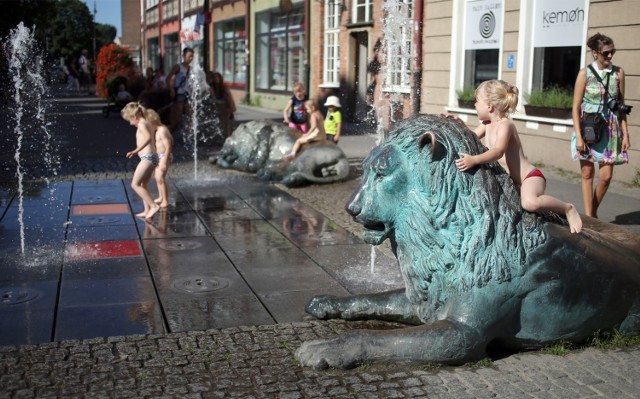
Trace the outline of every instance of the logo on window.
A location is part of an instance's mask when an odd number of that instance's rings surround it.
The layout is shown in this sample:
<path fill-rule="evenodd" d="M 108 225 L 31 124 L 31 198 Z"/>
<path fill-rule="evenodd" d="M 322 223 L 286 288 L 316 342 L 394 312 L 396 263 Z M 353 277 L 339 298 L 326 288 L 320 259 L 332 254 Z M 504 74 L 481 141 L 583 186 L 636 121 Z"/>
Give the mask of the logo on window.
<path fill-rule="evenodd" d="M 479 26 L 481 36 L 486 39 L 491 37 L 494 33 L 496 22 L 494 12 L 490 11 L 482 15 Z"/>

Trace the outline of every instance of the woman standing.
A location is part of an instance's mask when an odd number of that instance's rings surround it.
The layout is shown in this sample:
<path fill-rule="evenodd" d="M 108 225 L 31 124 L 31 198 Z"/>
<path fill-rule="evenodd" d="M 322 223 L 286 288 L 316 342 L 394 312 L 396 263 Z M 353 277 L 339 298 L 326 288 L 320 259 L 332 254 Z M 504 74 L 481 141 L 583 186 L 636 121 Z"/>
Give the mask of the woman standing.
<path fill-rule="evenodd" d="M 222 128 L 222 132 L 225 138 L 230 136 L 232 132 L 232 122 L 236 109 L 235 102 L 229 88 L 225 85 L 223 77 L 219 72 L 208 71 L 206 74 L 206 79 L 210 89 L 212 98 L 215 102 Z"/>
<path fill-rule="evenodd" d="M 581 168 L 583 201 L 585 214 L 597 218 L 597 211 L 606 193 L 612 178 L 614 166 L 628 162 L 627 151 L 630 147 L 630 143 L 626 117 L 629 111 L 626 107 L 619 107 L 624 104 L 625 76 L 623 68 L 613 65 L 612 58 L 616 51 L 613 40 L 607 36 L 597 33 L 588 39 L 587 45 L 591 50 L 594 61 L 591 65 L 579 71 L 574 88 L 573 105 L 573 114 L 574 134 L 572 138 L 571 149 L 573 154 L 573 158 L 580 161 Z M 580 127 L 580 119 L 584 113 L 600 113 L 604 118 L 608 128 L 597 143 L 590 145 L 585 142 Z M 598 179 L 596 187 L 594 192 L 593 185 L 596 163 L 599 163 Z M 616 107 L 611 101 L 616 101 Z"/>

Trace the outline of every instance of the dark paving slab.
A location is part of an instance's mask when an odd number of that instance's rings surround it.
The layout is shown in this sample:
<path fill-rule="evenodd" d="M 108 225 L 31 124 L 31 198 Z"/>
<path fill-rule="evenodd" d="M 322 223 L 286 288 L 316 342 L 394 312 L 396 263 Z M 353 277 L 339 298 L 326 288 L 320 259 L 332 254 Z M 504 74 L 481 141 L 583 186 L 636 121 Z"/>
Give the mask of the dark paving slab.
<path fill-rule="evenodd" d="M 262 301 L 278 323 L 283 323 L 303 320 L 305 316 L 304 308 L 306 304 L 314 295 L 325 294 L 341 296 L 348 295 L 347 291 L 334 279 L 298 248 L 269 248 L 234 252 L 229 252 L 228 255 L 237 269 Z"/>
<path fill-rule="evenodd" d="M 53 187 L 38 184 L 29 186 L 28 206 L 23 207 L 24 224 L 20 226 L 13 188 L 4 186 L 2 194 L 5 211 L 0 224 L 0 253 L 8 256 L 0 268 L 5 286 L 18 283 L 31 290 L 34 283 L 47 284 L 52 288 L 37 297 L 41 305 L 39 320 L 48 325 L 46 334 L 27 336 L 29 344 L 37 340 L 90 338 L 99 336 L 173 332 L 302 321 L 305 317 L 304 306 L 314 294 L 345 295 L 349 292 L 364 292 L 366 288 L 349 280 L 361 281 L 356 274 L 368 268 L 369 259 L 358 259 L 358 266 L 344 268 L 340 261 L 355 262 L 355 258 L 339 254 L 362 245 L 358 238 L 303 202 L 270 184 L 244 177 L 201 181 L 178 180 L 170 182 L 170 207 L 162 210 L 149 222 L 132 216 L 142 205 L 127 179 L 89 180 L 58 183 Z M 24 231 L 25 254 L 21 252 L 22 239 L 19 231 Z M 0 316 L 14 312 L 5 307 L 0 309 Z M 314 248 L 327 247 L 327 254 Z M 12 334 L 11 343 L 18 343 Z"/>
<path fill-rule="evenodd" d="M 27 228 L 54 228 L 63 229 L 67 220 L 68 206 L 54 207 L 28 206 L 23 208 L 22 217 L 22 224 Z M 20 222 L 20 210 L 18 206 L 10 206 L 6 211 L 0 223 L 5 228 L 11 230 L 19 230 L 21 225 Z"/>
<path fill-rule="evenodd" d="M 323 246 L 304 248 L 306 253 L 326 270 L 329 274 L 352 294 L 360 294 L 370 292 L 381 292 L 405 287 L 396 259 L 390 258 L 376 248 L 366 244 L 356 244 L 354 245 L 330 246 Z"/>
<path fill-rule="evenodd" d="M 54 340 L 57 341 L 73 339 L 83 339 L 99 337 L 117 336 L 141 334 L 160 334 L 166 332 L 163 315 L 157 301 L 149 301 L 145 302 L 117 303 L 97 306 L 64 306 L 58 310 Z"/>
<path fill-rule="evenodd" d="M 138 232 L 134 225 L 129 223 L 123 224 L 110 224 L 106 222 L 100 223 L 81 223 L 87 220 L 83 220 L 79 223 L 70 225 L 67 231 L 67 243 L 93 242 L 115 240 L 134 240 L 138 239 Z M 106 214 L 104 217 L 107 218 Z"/>
<path fill-rule="evenodd" d="M 52 280 L 38 281 L 34 279 L 29 281 L 0 281 L 0 337 L 2 345 L 32 344 L 51 341 L 52 336 L 55 308 L 58 292 L 58 280 Z"/>
<path fill-rule="evenodd" d="M 241 251 L 253 248 L 289 248 L 295 245 L 290 241 L 270 223 L 264 220 L 213 221 L 207 221 L 207 227 L 212 234 L 215 240 L 224 248 L 229 251 Z"/>
<path fill-rule="evenodd" d="M 145 257 L 118 257 L 116 258 L 106 258 L 77 260 L 65 262 L 64 269 L 64 279 L 69 280 L 111 279 L 122 279 L 140 277 L 149 277 L 149 269 Z"/>
<path fill-rule="evenodd" d="M 65 230 L 64 226 L 48 227 L 25 227 L 22 231 L 25 235 L 22 235 L 18 224 L 7 226 L 2 222 L 0 222 L 0 251 L 5 250 L 12 252 L 12 250 L 21 250 L 21 245 L 24 239 L 25 253 L 34 255 L 34 257 L 38 257 L 41 253 L 46 252 L 45 248 L 50 248 L 61 249 L 64 243 L 65 235 Z"/>
<path fill-rule="evenodd" d="M 97 204 L 120 203 L 127 203 L 127 193 L 122 186 L 96 186 L 94 187 L 80 187 L 74 188 L 72 200 L 72 204 Z"/>

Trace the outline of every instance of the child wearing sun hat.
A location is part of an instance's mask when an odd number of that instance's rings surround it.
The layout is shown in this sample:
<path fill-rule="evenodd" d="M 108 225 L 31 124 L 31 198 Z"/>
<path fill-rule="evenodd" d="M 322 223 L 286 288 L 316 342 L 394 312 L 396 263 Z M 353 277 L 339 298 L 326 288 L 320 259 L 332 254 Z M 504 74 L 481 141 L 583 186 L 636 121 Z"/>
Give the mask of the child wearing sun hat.
<path fill-rule="evenodd" d="M 337 96 L 329 96 L 326 101 L 324 105 L 328 108 L 327 114 L 324 121 L 324 127 L 328 140 L 333 142 L 337 144 L 340 138 L 341 128 L 341 124 L 342 118 L 340 108 L 341 107 L 339 99 Z"/>

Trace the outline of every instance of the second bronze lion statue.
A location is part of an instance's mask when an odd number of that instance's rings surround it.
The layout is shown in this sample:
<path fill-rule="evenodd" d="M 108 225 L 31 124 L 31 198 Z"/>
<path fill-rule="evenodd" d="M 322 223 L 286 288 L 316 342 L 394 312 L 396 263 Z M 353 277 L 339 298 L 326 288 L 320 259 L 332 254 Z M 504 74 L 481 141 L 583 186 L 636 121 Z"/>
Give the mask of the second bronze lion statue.
<path fill-rule="evenodd" d="M 404 290 L 343 298 L 324 296 L 315 297 L 307 306 L 307 312 L 319 318 L 376 319 L 405 322 L 416 326 L 401 329 L 380 331 L 358 330 L 332 339 L 304 342 L 295 355 L 305 366 L 348 368 L 364 362 L 383 361 L 436 362 L 446 364 L 459 364 L 484 358 L 489 344 L 515 350 L 539 348 L 560 340 L 577 343 L 586 341 L 597 332 L 617 330 L 627 335 L 640 335 L 640 237 L 615 226 L 589 219 L 580 234 L 571 234 L 565 222 L 522 211 L 516 187 L 506 172 L 496 164 L 477 167 L 469 172 L 458 172 L 454 162 L 458 152 L 476 154 L 485 150 L 473 133 L 454 120 L 432 115 L 421 115 L 404 120 L 363 162 L 364 174 L 346 209 L 364 228 L 364 241 L 376 245 L 390 239 L 406 285 Z"/>

